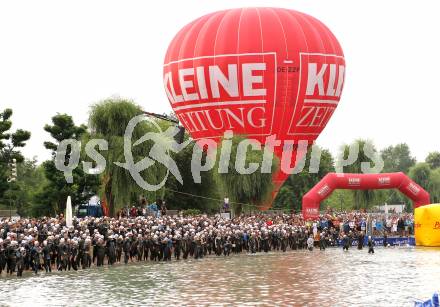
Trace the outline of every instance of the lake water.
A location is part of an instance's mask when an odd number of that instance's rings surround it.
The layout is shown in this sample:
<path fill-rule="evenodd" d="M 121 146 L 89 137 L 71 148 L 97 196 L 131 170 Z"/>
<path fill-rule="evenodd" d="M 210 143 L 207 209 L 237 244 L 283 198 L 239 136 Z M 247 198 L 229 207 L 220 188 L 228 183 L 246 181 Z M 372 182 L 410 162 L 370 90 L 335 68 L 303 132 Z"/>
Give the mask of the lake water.
<path fill-rule="evenodd" d="M 111 267 L 95 268 L 83 271 L 59 272 L 34 276 L 29 273 L 23 278 L 0 278 L 0 305 L 13 306 L 58 306 L 62 305 L 79 306 L 169 306 L 206 305 L 229 306 L 233 305 L 312 306 L 413 306 L 414 298 L 427 299 L 436 291 L 440 289 L 440 250 L 405 247 L 387 248 L 377 248 L 375 255 L 368 255 L 366 249 L 359 251 L 353 248 L 344 253 L 341 249 L 328 249 L 323 252 L 315 249 L 313 252 L 301 251 L 263 253 L 252 255 L 234 255 L 227 258 L 212 256 L 199 260 L 173 261 L 169 263 L 136 263 Z"/>

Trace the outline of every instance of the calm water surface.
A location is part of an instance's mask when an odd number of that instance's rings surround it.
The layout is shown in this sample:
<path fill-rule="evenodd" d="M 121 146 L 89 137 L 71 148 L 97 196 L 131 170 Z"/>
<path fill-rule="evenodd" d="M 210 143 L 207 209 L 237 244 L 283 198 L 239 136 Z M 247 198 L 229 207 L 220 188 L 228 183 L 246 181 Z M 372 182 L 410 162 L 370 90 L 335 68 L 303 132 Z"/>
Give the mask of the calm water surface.
<path fill-rule="evenodd" d="M 328 249 L 324 252 L 293 251 L 284 253 L 279 252 L 251 255 L 241 255 L 224 258 L 212 256 L 201 260 L 191 260 L 167 263 L 138 263 L 73 272 L 54 273 L 35 276 L 28 274 L 22 279 L 1 277 L 0 282 L 0 305 L 5 306 L 147 306 L 172 306 L 205 305 L 228 306 L 232 305 L 311 306 L 413 306 L 414 298 L 428 299 L 434 291 L 440 290 L 440 249 L 402 248 L 376 249 L 375 255 L 368 255 L 366 249 L 360 251 L 353 249 L 344 254 L 340 249 Z"/>

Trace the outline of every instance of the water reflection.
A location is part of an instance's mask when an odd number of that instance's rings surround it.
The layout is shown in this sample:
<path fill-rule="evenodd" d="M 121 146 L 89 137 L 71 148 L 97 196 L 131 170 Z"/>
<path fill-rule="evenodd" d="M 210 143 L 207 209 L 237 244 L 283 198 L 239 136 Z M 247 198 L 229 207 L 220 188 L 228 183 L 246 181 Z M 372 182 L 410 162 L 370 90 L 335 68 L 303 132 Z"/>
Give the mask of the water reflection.
<path fill-rule="evenodd" d="M 324 252 L 316 250 L 311 253 L 307 251 L 232 256 L 227 258 L 218 257 L 167 263 L 149 263 L 121 265 L 110 268 L 106 267 L 76 272 L 53 273 L 49 275 L 30 276 L 20 279 L 14 277 L 1 279 L 0 304 L 8 306 L 46 306 L 50 305 L 101 306 L 105 305 L 114 306 L 145 305 L 151 306 L 188 305 L 273 305 L 324 306 L 411 306 L 414 298 L 427 298 L 440 288 L 440 251 L 435 249 L 402 248 L 377 249 L 375 255 L 368 255 L 367 250 L 359 251 L 353 249 L 344 254 L 340 249 L 329 249 Z"/>

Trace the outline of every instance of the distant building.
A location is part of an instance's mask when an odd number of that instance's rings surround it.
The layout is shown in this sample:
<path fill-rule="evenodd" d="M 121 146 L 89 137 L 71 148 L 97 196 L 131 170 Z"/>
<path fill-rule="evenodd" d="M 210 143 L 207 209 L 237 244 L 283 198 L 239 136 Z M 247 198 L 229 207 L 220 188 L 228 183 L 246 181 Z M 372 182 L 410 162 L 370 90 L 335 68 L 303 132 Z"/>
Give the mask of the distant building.
<path fill-rule="evenodd" d="M 400 213 L 404 212 L 405 208 L 405 204 L 386 204 L 384 205 L 376 206 L 375 208 L 379 211 L 386 213 Z"/>
<path fill-rule="evenodd" d="M 16 210 L 0 210 L 0 219 L 3 218 L 7 218 L 11 217 L 13 221 L 16 221 L 20 219 L 20 217 L 17 213 Z"/>

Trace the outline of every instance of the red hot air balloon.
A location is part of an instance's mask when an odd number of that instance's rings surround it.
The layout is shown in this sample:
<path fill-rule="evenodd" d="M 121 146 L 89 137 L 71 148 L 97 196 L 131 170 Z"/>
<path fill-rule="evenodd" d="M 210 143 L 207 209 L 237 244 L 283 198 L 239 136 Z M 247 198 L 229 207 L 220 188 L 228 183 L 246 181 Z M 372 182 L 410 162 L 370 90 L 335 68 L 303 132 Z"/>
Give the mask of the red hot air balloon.
<path fill-rule="evenodd" d="M 332 32 L 320 21 L 310 16 L 293 10 L 278 8 L 243 8 L 215 12 L 199 18 L 185 26 L 175 37 L 170 44 L 164 62 L 164 82 L 165 90 L 172 107 L 180 121 L 194 139 L 213 138 L 218 141 L 226 130 L 231 130 L 236 134 L 242 134 L 258 140 L 264 144 L 269 136 L 276 135 L 276 139 L 297 144 L 301 139 L 311 145 L 324 128 L 338 105 L 344 82 L 345 63 L 342 49 Z M 273 176 L 275 185 L 274 197 L 288 175 L 281 171 Z M 291 166 L 296 165 L 296 147 L 292 146 Z M 276 156 L 281 157 L 283 150 L 283 144 L 274 148 Z"/>

